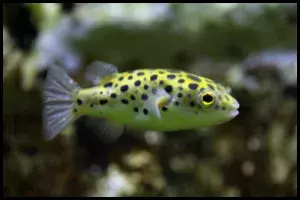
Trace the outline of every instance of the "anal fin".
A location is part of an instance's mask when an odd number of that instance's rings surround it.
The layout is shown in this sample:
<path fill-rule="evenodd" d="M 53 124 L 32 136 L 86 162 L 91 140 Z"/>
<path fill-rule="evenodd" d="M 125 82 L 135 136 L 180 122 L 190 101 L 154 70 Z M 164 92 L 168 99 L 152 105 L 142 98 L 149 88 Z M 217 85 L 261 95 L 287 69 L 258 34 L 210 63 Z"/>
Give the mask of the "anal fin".
<path fill-rule="evenodd" d="M 99 138 L 102 142 L 106 143 L 110 143 L 114 141 L 120 137 L 123 134 L 124 130 L 124 126 L 120 124 L 117 124 L 103 118 L 86 117 L 86 124 L 89 130 Z"/>

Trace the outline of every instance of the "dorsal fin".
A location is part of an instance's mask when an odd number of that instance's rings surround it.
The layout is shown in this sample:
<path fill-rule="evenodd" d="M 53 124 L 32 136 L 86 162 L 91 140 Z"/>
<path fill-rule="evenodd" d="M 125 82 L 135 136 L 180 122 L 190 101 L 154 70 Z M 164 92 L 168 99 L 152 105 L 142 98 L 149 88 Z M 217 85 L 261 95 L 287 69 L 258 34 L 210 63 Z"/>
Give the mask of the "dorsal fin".
<path fill-rule="evenodd" d="M 99 61 L 95 61 L 86 68 L 85 75 L 85 79 L 91 82 L 92 82 L 93 85 L 97 85 L 101 84 L 102 81 L 109 79 L 118 72 L 118 69 L 114 65 L 107 63 Z"/>

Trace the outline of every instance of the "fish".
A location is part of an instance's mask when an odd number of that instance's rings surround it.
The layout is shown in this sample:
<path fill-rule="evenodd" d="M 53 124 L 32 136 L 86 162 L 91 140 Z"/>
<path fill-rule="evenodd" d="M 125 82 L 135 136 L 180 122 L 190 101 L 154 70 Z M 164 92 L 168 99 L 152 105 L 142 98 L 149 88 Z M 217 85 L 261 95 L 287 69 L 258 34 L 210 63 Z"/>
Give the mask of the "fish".
<path fill-rule="evenodd" d="M 103 123 L 97 123 L 98 130 L 97 134 L 112 141 L 122 135 L 124 126 L 130 126 L 137 129 L 146 130 L 168 132 L 184 130 L 188 130 L 217 125 L 230 121 L 238 115 L 239 103 L 231 94 L 229 89 L 211 79 L 187 72 L 179 70 L 167 69 L 136 69 L 132 71 L 119 72 L 117 67 L 111 64 L 100 61 L 95 61 L 87 67 L 84 73 L 84 78 L 92 83 L 91 87 L 82 88 L 69 76 L 64 68 L 58 65 L 53 65 L 48 71 L 44 85 L 43 104 L 43 134 L 46 140 L 50 140 L 54 138 L 68 126 L 73 123 L 79 118 L 83 116 L 88 116 L 94 119 L 103 119 L 115 126 L 117 131 L 112 131 Z"/>

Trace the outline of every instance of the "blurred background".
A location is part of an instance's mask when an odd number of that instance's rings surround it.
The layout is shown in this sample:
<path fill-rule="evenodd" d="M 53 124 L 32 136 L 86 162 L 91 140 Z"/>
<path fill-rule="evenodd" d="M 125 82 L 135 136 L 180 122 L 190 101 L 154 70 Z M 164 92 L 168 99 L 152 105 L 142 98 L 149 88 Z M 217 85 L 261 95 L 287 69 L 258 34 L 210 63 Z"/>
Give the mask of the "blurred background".
<path fill-rule="evenodd" d="M 176 4 L 152 3 L 154 4 L 64 3 L 3 4 L 3 188 L 4 196 L 297 196 L 297 7 L 296 3 L 250 4 L 228 3 Z M 49 67 L 54 63 L 60 63 L 79 84 L 84 85 L 83 72 L 86 66 L 96 60 L 111 63 L 123 71 L 141 68 L 166 68 L 179 69 L 205 76 L 232 88 L 232 95 L 238 99 L 241 106 L 239 115 L 233 121 L 217 126 L 196 130 L 166 133 L 145 131 L 138 132 L 126 129 L 124 134 L 114 143 L 103 143 L 92 132 L 87 122 L 90 118 L 82 118 L 50 142 L 42 138 L 41 124 L 43 84 Z"/>

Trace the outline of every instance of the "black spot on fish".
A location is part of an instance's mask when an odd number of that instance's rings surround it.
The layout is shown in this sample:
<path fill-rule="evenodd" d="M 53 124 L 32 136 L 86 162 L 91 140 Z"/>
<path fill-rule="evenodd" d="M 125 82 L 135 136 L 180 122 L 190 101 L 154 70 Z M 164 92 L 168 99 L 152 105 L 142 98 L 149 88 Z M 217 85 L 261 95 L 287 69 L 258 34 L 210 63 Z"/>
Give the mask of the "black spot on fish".
<path fill-rule="evenodd" d="M 137 87 L 141 85 L 141 81 L 140 80 L 136 80 L 138 81 L 135 81 L 134 85 Z"/>
<path fill-rule="evenodd" d="M 178 93 L 177 96 L 179 98 L 183 97 L 182 96 L 182 93 Z"/>
<path fill-rule="evenodd" d="M 93 104 L 90 104 L 90 107 L 93 108 Z"/>
<path fill-rule="evenodd" d="M 144 107 L 143 112 L 146 116 L 148 114 L 148 110 L 145 108 Z"/>
<path fill-rule="evenodd" d="M 145 84 L 144 87 L 145 91 L 146 90 L 150 87 L 149 86 Z"/>
<path fill-rule="evenodd" d="M 101 101 L 100 99 L 100 103 L 99 101 L 100 105 L 104 105 L 109 102 L 107 101 L 109 100 L 103 99 Z"/>
<path fill-rule="evenodd" d="M 109 83 L 105 83 L 103 87 L 108 88 L 106 87 L 110 87 L 114 84 L 111 82 L 107 82 Z"/>
<path fill-rule="evenodd" d="M 142 72 L 139 72 L 138 71 L 137 76 L 142 76 L 146 73 Z"/>
<path fill-rule="evenodd" d="M 208 86 L 211 90 L 215 90 L 215 87 L 211 84 L 207 84 Z"/>
<path fill-rule="evenodd" d="M 173 74 L 169 74 L 171 75 L 167 75 L 167 78 L 171 80 L 176 78 L 177 77 Z"/>
<path fill-rule="evenodd" d="M 179 106 L 180 103 L 177 101 L 175 103 L 176 106 Z"/>
<path fill-rule="evenodd" d="M 194 90 L 196 90 L 198 88 L 198 84 L 192 83 L 191 83 L 188 85 L 189 89 Z"/>
<path fill-rule="evenodd" d="M 184 83 L 186 81 L 184 79 L 180 79 L 179 78 L 178 83 Z"/>
<path fill-rule="evenodd" d="M 188 78 L 192 80 L 197 82 L 201 82 L 201 79 L 198 77 L 194 75 L 190 74 L 188 74 L 187 77 Z"/>
<path fill-rule="evenodd" d="M 165 90 L 167 93 L 171 93 L 173 91 L 173 87 L 171 85 L 167 85 L 165 88 Z"/>
<path fill-rule="evenodd" d="M 187 98 L 191 98 L 191 94 L 187 94 Z"/>
<path fill-rule="evenodd" d="M 133 108 L 134 112 L 138 112 L 140 110 L 136 107 Z"/>
<path fill-rule="evenodd" d="M 158 75 L 154 74 L 155 75 L 151 75 L 150 79 L 151 81 L 155 81 L 158 77 Z"/>
<path fill-rule="evenodd" d="M 129 88 L 128 85 L 123 85 L 122 87 L 121 85 L 120 91 L 122 92 L 126 92 L 128 89 Z"/>
<path fill-rule="evenodd" d="M 123 99 L 120 101 L 124 104 L 128 104 L 129 103 L 128 100 L 124 99 Z"/>
<path fill-rule="evenodd" d="M 113 92 L 110 96 L 112 97 L 110 98 L 116 98 L 118 96 L 114 93 Z"/>
<path fill-rule="evenodd" d="M 161 71 L 157 72 L 160 74 L 164 74 L 166 72 Z"/>
<path fill-rule="evenodd" d="M 141 97 L 141 99 L 145 101 L 146 100 L 148 99 L 148 95 L 146 94 L 142 94 Z"/>
<path fill-rule="evenodd" d="M 162 109 L 163 111 L 167 111 L 168 110 L 167 107 L 163 106 Z"/>
<path fill-rule="evenodd" d="M 131 97 L 131 100 L 135 100 L 136 99 L 134 95 L 131 95 L 130 99 Z"/>
<path fill-rule="evenodd" d="M 131 74 L 128 78 L 128 80 L 131 80 L 133 77 Z"/>
<path fill-rule="evenodd" d="M 103 94 L 103 91 L 100 91 L 100 94 Z"/>
<path fill-rule="evenodd" d="M 179 90 L 183 90 L 183 89 L 180 85 L 178 88 Z"/>
<path fill-rule="evenodd" d="M 192 100 L 190 103 L 190 107 L 194 107 L 195 105 L 195 104 Z"/>
<path fill-rule="evenodd" d="M 219 110 L 220 108 L 217 104 L 215 107 L 216 110 Z"/>
<path fill-rule="evenodd" d="M 163 85 L 164 83 L 164 81 L 162 80 L 158 82 L 160 83 L 158 84 Z"/>
<path fill-rule="evenodd" d="M 76 113 L 77 111 L 77 109 L 75 107 L 73 111 Z"/>
<path fill-rule="evenodd" d="M 226 108 L 224 107 L 222 107 L 222 110 L 226 110 Z"/>
<path fill-rule="evenodd" d="M 146 77 L 142 80 L 146 81 L 147 80 Z"/>
<path fill-rule="evenodd" d="M 82 100 L 81 99 L 77 99 L 77 103 L 78 105 L 82 105 Z"/>
<path fill-rule="evenodd" d="M 120 76 L 118 80 L 121 81 L 124 79 L 122 76 L 121 77 Z"/>
<path fill-rule="evenodd" d="M 118 84 L 115 84 L 115 87 L 118 87 Z"/>

